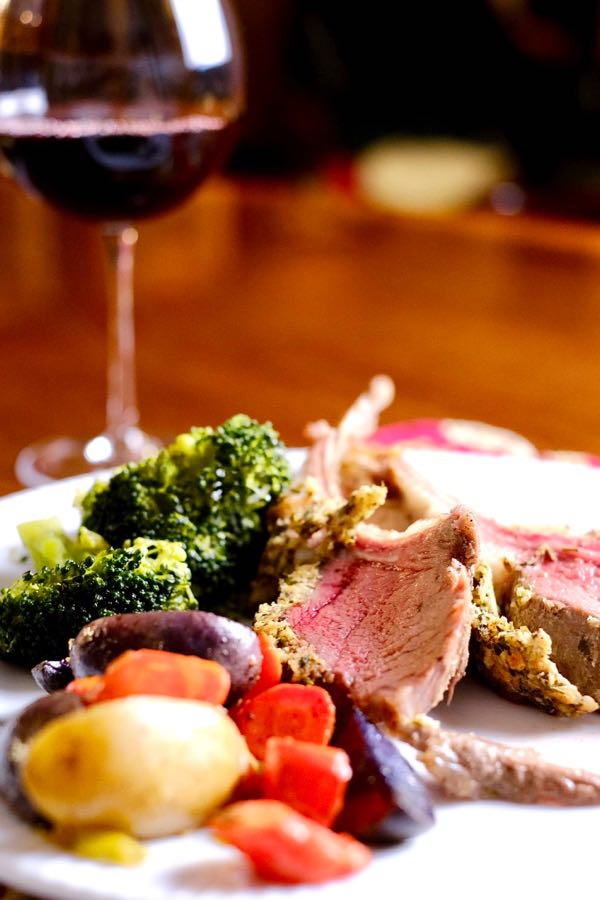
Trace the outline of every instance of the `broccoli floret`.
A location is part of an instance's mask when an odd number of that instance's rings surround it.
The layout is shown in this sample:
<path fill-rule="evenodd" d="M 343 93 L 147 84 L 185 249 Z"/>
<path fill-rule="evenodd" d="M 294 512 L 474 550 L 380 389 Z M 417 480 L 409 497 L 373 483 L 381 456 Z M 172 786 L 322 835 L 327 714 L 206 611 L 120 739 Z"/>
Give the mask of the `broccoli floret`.
<path fill-rule="evenodd" d="M 260 424 L 244 415 L 236 415 L 217 428 L 197 427 L 179 437 L 156 456 L 121 468 L 108 482 L 96 484 L 82 499 L 83 525 L 102 535 L 113 547 L 139 535 L 182 542 L 186 549 L 193 589 L 204 608 L 229 609 L 232 596 L 243 595 L 255 573 L 266 538 L 266 510 L 290 482 L 290 469 L 283 445 L 270 423 Z"/>
<path fill-rule="evenodd" d="M 140 538 L 123 547 L 105 550 L 80 562 L 71 559 L 54 567 L 46 566 L 36 572 L 26 572 L 14 583 L 0 592 L 0 657 L 19 665 L 33 666 L 44 658 L 61 659 L 67 655 L 69 642 L 85 624 L 97 618 L 113 614 L 168 609 L 193 609 L 198 607 L 190 586 L 190 574 L 183 545 L 166 541 L 154 541 Z"/>

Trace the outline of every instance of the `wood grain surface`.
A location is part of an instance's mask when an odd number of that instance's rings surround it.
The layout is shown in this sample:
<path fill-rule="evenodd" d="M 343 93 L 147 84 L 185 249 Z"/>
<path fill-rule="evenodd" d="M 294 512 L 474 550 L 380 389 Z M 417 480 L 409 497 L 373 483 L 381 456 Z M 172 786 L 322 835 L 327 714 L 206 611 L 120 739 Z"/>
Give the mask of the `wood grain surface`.
<path fill-rule="evenodd" d="M 600 454 L 600 229 L 591 224 L 527 217 L 504 218 L 490 212 L 475 212 L 442 219 L 401 218 L 373 210 L 315 179 L 298 182 L 213 181 L 181 210 L 141 225 L 136 274 L 137 354 L 141 424 L 164 439 L 195 424 L 215 424 L 239 410 L 274 422 L 288 444 L 300 445 L 305 422 L 321 416 L 335 421 L 374 373 L 387 372 L 396 382 L 397 396 L 384 421 L 426 416 L 480 419 L 519 431 L 544 448 L 583 449 Z M 0 494 L 19 488 L 12 467 L 19 448 L 48 434 L 93 435 L 103 426 L 105 305 L 103 250 L 97 228 L 60 215 L 3 180 L 0 187 Z"/>

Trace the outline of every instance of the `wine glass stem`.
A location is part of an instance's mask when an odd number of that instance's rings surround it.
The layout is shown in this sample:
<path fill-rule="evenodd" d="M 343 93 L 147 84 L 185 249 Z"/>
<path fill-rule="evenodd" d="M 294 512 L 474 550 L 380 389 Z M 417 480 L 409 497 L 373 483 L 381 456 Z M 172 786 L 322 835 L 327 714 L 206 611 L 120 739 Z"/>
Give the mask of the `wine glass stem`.
<path fill-rule="evenodd" d="M 137 424 L 139 416 L 137 406 L 135 364 L 135 336 L 133 298 L 134 255 L 138 236 L 137 230 L 130 225 L 116 225 L 104 229 L 103 233 L 107 254 L 110 278 L 108 314 L 107 387 L 106 434 L 114 440 L 123 439 L 127 430 Z"/>

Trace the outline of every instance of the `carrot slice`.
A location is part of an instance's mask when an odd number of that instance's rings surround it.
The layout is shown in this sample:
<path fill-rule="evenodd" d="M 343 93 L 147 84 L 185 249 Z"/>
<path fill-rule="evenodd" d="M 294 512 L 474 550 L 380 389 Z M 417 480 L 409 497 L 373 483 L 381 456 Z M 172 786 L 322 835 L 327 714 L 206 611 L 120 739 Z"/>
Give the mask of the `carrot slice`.
<path fill-rule="evenodd" d="M 267 739 L 272 736 L 289 737 L 320 744 L 327 744 L 332 736 L 335 723 L 335 706 L 327 691 L 319 686 L 294 683 L 283 683 L 274 686 L 246 700 L 230 711 L 239 729 L 245 737 L 251 752 L 257 759 L 263 759 Z"/>
<path fill-rule="evenodd" d="M 269 688 L 281 682 L 282 674 L 282 665 L 281 660 L 276 648 L 266 635 L 259 631 L 257 634 L 262 654 L 262 660 L 261 669 L 258 677 L 251 687 L 244 695 L 244 700 L 256 695 Z"/>
<path fill-rule="evenodd" d="M 263 784 L 264 797 L 283 801 L 300 813 L 327 826 L 332 824 L 342 808 L 347 785 L 352 775 L 348 754 L 341 748 L 300 741 L 290 738 L 271 737 L 267 740 L 264 757 Z"/>
<path fill-rule="evenodd" d="M 324 826 L 300 814 L 285 804 L 275 800 L 264 799 L 238 802 L 222 809 L 210 822 L 215 837 L 240 849 L 251 861 L 258 875 L 266 880 L 292 884 L 322 882 L 348 875 L 365 867 L 371 859 L 371 853 L 367 847 L 348 835 L 335 833 Z"/>
<path fill-rule="evenodd" d="M 229 672 L 218 662 L 197 657 L 145 648 L 125 652 L 110 663 L 103 676 L 104 685 L 97 700 L 101 701 L 142 694 L 151 695 L 163 695 L 223 704 L 229 692 L 231 682 Z"/>
<path fill-rule="evenodd" d="M 102 675 L 91 675 L 78 678 L 73 680 L 67 684 L 65 689 L 69 692 L 76 694 L 85 704 L 90 704 L 96 702 L 104 687 L 104 679 Z"/>

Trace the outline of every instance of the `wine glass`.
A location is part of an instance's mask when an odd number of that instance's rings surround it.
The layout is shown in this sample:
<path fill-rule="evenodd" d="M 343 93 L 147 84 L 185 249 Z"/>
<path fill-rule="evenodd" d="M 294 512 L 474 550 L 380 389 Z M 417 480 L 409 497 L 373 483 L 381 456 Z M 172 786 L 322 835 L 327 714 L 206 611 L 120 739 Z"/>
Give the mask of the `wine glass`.
<path fill-rule="evenodd" d="M 15 467 L 21 483 L 28 485 L 116 465 L 148 455 L 160 444 L 139 429 L 135 379 L 133 302 L 134 251 L 138 235 L 136 221 L 171 209 L 185 200 L 222 161 L 231 144 L 233 128 L 243 105 L 242 69 L 237 35 L 227 0 L 0 0 L 0 148 L 17 183 L 58 209 L 101 224 L 111 276 L 108 328 L 106 424 L 103 433 L 83 442 L 67 436 L 41 441 L 22 450 Z"/>

